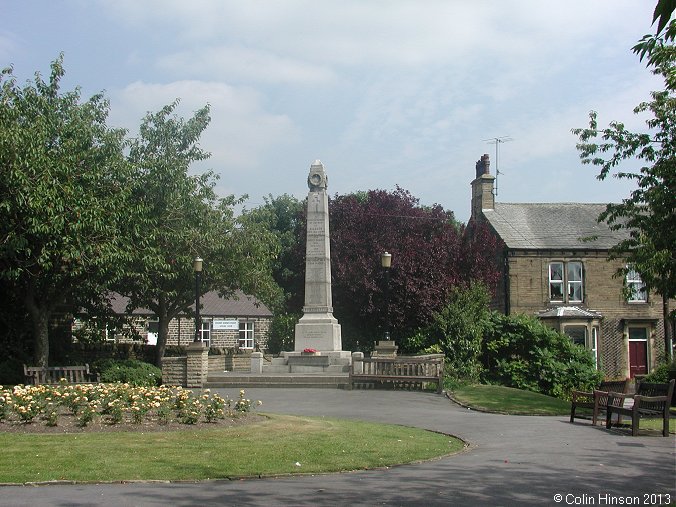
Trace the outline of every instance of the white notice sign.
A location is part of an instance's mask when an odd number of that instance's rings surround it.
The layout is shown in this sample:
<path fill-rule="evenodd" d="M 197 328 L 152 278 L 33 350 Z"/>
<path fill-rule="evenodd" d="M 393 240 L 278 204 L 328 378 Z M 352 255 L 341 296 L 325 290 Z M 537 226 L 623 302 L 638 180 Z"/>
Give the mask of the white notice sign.
<path fill-rule="evenodd" d="M 239 330 L 239 323 L 237 319 L 214 319 L 212 322 L 212 330 Z"/>

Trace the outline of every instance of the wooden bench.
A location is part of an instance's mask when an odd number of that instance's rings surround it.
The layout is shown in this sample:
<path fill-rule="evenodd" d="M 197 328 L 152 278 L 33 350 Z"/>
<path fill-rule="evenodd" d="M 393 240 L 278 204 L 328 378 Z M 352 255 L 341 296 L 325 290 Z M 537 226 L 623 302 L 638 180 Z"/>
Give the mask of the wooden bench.
<path fill-rule="evenodd" d="M 421 387 L 426 383 L 437 383 L 437 393 L 441 393 L 443 388 L 444 354 L 430 354 L 422 356 L 372 357 L 359 360 L 353 360 L 349 374 L 349 385 L 351 390 L 355 383 L 376 383 L 380 384 L 389 383 L 400 386 L 410 387 Z"/>
<path fill-rule="evenodd" d="M 631 418 L 632 436 L 638 436 L 640 418 L 662 418 L 663 424 L 663 429 L 662 433 L 664 437 L 669 437 L 669 410 L 676 380 L 672 380 L 668 383 L 652 383 L 642 382 L 638 383 L 635 395 L 609 393 L 606 409 L 606 428 L 611 429 L 611 420 L 612 414 L 625 415 Z M 630 398 L 634 401 L 632 406 L 623 406 L 626 398 Z M 615 400 L 622 400 L 621 405 Z"/>
<path fill-rule="evenodd" d="M 579 391 L 572 391 L 570 422 L 573 423 L 575 417 L 582 418 L 576 412 L 577 408 L 592 409 L 592 424 L 596 426 L 599 415 L 606 410 L 608 402 L 608 395 L 610 392 L 623 394 L 626 393 L 629 385 L 629 380 L 624 380 L 610 381 L 604 381 L 600 384 L 599 388 L 591 392 Z M 621 400 L 616 402 L 621 403 Z"/>
<path fill-rule="evenodd" d="M 60 366 L 50 367 L 30 366 L 24 365 L 25 385 L 56 384 L 60 383 L 61 379 L 65 379 L 69 383 L 76 384 L 99 383 L 99 374 L 90 372 L 88 364 L 75 366 Z"/>

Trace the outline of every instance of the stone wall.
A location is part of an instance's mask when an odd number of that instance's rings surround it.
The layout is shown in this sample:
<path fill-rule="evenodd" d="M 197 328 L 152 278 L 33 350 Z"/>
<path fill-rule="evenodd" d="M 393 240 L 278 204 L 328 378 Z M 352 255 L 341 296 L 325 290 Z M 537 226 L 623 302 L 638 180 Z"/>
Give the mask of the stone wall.
<path fill-rule="evenodd" d="M 194 343 L 186 347 L 187 356 L 181 357 L 165 357 L 162 361 L 162 381 L 164 385 L 175 385 L 190 388 L 200 388 L 204 386 L 207 380 L 209 366 L 208 349 L 201 343 Z"/>
<path fill-rule="evenodd" d="M 187 383 L 187 357 L 164 357 L 162 360 L 162 381 L 163 385 L 185 386 Z"/>
<path fill-rule="evenodd" d="M 251 353 L 247 353 L 243 354 L 232 355 L 226 356 L 225 363 L 225 369 L 228 371 L 247 372 L 251 371 Z"/>

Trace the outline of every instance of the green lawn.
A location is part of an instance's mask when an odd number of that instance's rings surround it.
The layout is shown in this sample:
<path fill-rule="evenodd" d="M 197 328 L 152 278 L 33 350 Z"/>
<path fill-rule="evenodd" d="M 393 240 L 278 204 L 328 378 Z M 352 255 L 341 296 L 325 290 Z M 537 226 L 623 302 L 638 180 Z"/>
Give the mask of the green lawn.
<path fill-rule="evenodd" d="M 451 394 L 457 401 L 464 405 L 475 409 L 504 414 L 521 415 L 566 415 L 570 413 L 570 403 L 559 399 L 536 393 L 502 386 L 490 385 L 468 385 L 455 388 Z"/>
<path fill-rule="evenodd" d="M 67 434 L 32 434 L 0 433 L 0 442 L 3 458 L 0 462 L 0 482 L 11 483 L 64 480 L 82 481 L 169 480 L 198 480 L 233 477 L 301 473 L 320 473 L 372 468 L 430 459 L 460 451 L 463 447 L 462 441 L 446 435 L 408 427 L 332 419 L 270 415 L 268 419 L 260 423 L 231 428 L 161 432 L 115 432 Z"/>

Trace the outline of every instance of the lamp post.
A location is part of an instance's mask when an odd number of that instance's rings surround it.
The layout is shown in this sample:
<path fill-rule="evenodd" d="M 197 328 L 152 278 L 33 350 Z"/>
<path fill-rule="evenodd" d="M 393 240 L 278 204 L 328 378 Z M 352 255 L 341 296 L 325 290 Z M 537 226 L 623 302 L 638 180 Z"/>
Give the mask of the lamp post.
<path fill-rule="evenodd" d="M 198 256 L 194 258 L 193 265 L 195 276 L 195 299 L 196 303 L 195 312 L 195 332 L 194 341 L 195 343 L 200 342 L 201 323 L 200 310 L 200 287 L 202 267 L 203 263 L 203 259 Z"/>
<path fill-rule="evenodd" d="M 389 296 L 390 274 L 391 263 L 392 259 L 392 255 L 386 251 L 381 254 L 381 265 L 384 271 L 385 275 L 385 340 L 390 340 L 390 332 L 389 325 L 390 327 L 389 316 Z"/>

